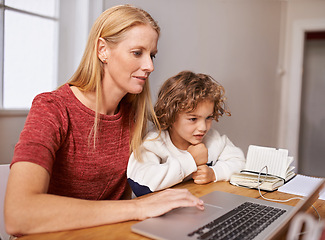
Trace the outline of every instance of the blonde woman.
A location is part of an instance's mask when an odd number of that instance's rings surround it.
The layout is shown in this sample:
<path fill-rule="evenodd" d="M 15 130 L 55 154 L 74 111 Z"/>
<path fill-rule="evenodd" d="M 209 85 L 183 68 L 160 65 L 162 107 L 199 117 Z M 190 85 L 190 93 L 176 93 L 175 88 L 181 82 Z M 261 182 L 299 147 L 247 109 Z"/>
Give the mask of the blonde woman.
<path fill-rule="evenodd" d="M 157 52 L 157 44 L 160 31 L 159 27 L 149 14 L 141 9 L 128 5 L 120 5 L 107 10 L 98 18 L 91 30 L 85 52 L 78 69 L 68 82 L 55 91 L 41 94 L 35 97 L 19 141 L 16 145 L 9 178 L 5 202 L 5 219 L 7 232 L 12 235 L 20 235 L 88 227 L 130 220 L 138 220 L 160 215 L 174 208 L 182 206 L 196 206 L 203 210 L 203 203 L 186 190 L 168 190 L 147 198 L 128 200 L 120 200 L 129 198 L 126 175 L 127 161 L 132 150 L 136 155 L 146 130 L 147 119 L 151 117 L 158 126 L 149 95 L 149 75 L 154 70 L 153 59 Z"/>

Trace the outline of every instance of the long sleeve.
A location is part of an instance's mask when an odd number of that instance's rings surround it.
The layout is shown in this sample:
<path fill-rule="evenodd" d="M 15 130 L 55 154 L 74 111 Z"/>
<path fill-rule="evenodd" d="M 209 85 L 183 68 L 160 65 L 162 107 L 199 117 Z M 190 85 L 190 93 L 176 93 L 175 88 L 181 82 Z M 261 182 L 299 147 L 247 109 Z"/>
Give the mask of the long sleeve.
<path fill-rule="evenodd" d="M 127 177 L 130 185 L 135 195 L 140 196 L 152 192 L 164 189 L 172 186 L 180 182 L 193 172 L 197 170 L 197 167 L 191 154 L 186 151 L 178 150 L 171 142 L 167 131 L 163 131 L 158 139 L 158 132 L 150 132 L 147 136 L 144 142 L 141 156 L 141 160 L 136 160 L 133 153 L 132 153 L 129 160 L 127 171 Z"/>
<path fill-rule="evenodd" d="M 216 181 L 224 180 L 228 181 L 233 173 L 241 171 L 245 165 L 245 158 L 244 154 L 241 149 L 235 146 L 226 135 L 221 136 L 216 130 L 210 129 L 209 133 L 205 138 L 205 143 L 208 149 L 209 155 L 209 159 L 208 164 L 214 171 L 216 177 Z"/>

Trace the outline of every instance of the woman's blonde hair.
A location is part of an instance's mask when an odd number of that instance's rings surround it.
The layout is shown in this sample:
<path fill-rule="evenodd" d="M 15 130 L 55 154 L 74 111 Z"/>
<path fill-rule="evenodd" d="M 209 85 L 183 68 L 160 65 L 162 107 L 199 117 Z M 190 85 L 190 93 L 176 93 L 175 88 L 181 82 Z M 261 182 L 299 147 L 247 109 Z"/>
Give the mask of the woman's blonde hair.
<path fill-rule="evenodd" d="M 160 89 L 155 107 L 155 112 L 162 130 L 166 130 L 170 128 L 175 121 L 178 114 L 185 112 L 191 112 L 195 110 L 198 104 L 206 100 L 211 101 L 214 103 L 213 119 L 217 121 L 224 114 L 231 116 L 230 111 L 227 110 L 225 102 L 226 100 L 224 87 L 208 75 L 199 73 L 197 74 L 190 71 L 183 71 L 166 80 Z"/>
<path fill-rule="evenodd" d="M 160 29 L 156 21 L 145 11 L 139 8 L 127 4 L 113 7 L 106 10 L 98 17 L 91 29 L 84 54 L 78 68 L 68 83 L 79 88 L 81 91 L 88 92 L 96 92 L 96 115 L 92 131 L 89 135 L 94 137 L 94 148 L 95 146 L 99 120 L 98 113 L 99 101 L 102 95 L 102 87 L 101 82 L 103 75 L 103 64 L 98 57 L 97 43 L 99 38 L 103 38 L 108 43 L 112 45 L 116 45 L 125 37 L 125 33 L 133 27 L 139 25 L 149 25 L 160 35 Z M 160 129 L 160 127 L 154 112 L 150 95 L 149 81 L 146 81 L 143 90 L 140 94 L 128 94 L 123 98 L 133 106 L 134 121 L 130 143 L 130 151 L 138 152 L 140 146 L 145 133 L 147 129 L 147 119 L 150 118 Z"/>

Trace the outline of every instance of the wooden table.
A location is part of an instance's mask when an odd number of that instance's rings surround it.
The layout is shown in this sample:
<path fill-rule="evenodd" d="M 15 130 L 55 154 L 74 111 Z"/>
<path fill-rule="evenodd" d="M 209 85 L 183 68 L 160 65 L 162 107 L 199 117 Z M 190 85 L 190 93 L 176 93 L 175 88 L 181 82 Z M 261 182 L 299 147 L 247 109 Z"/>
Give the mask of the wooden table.
<path fill-rule="evenodd" d="M 92 239 L 99 240 L 115 239 L 142 240 L 147 240 L 148 238 L 142 236 L 131 232 L 131 226 L 138 221 L 129 221 L 126 222 L 89 228 L 59 232 L 36 234 L 20 237 L 19 240 L 39 240 L 43 239 L 50 240 L 54 239 L 67 240 L 88 240 Z M 233 186 L 228 182 L 221 182 L 211 183 L 204 185 L 197 185 L 191 180 L 174 186 L 173 188 L 187 188 L 194 196 L 200 197 L 213 191 L 222 191 L 254 198 L 262 198 L 257 190 Z M 277 191 L 273 192 L 267 192 L 261 191 L 262 195 L 268 198 L 281 199 L 287 199 L 295 196 Z M 322 218 L 325 218 L 325 200 L 317 200 L 314 204 Z M 296 205 L 299 200 L 295 200 L 284 203 L 292 206 Z M 316 217 L 318 217 L 313 208 L 309 208 L 308 212 Z"/>

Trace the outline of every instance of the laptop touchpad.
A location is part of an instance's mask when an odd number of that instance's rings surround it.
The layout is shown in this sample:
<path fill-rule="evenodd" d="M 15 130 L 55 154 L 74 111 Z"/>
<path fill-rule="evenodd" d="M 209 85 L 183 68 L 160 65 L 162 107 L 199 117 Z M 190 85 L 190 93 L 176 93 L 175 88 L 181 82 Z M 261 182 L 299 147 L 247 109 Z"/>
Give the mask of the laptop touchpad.
<path fill-rule="evenodd" d="M 216 206 L 209 204 L 204 204 L 205 208 L 204 210 L 200 210 L 195 207 L 185 207 L 174 209 L 162 216 L 160 217 L 164 218 L 176 220 L 182 220 L 187 219 L 191 222 L 191 219 L 195 219 L 196 222 L 199 219 L 204 219 L 210 216 L 222 211 L 222 207 Z"/>

